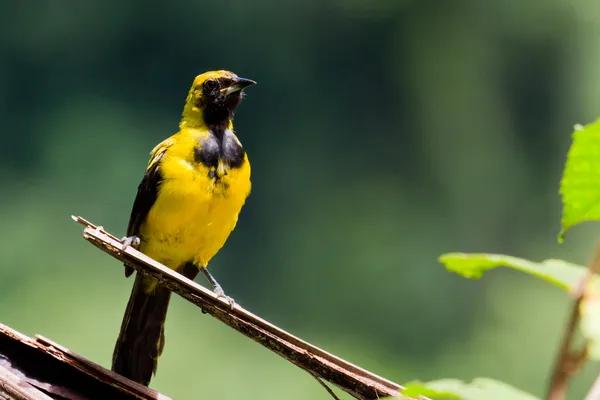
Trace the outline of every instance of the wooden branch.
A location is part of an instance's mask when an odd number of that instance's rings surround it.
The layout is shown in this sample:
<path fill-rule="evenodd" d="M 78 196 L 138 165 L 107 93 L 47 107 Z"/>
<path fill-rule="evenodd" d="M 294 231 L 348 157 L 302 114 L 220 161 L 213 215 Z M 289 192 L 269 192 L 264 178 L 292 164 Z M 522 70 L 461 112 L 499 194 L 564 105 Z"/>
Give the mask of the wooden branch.
<path fill-rule="evenodd" d="M 168 268 L 131 247 L 122 250 L 122 243 L 118 238 L 108 233 L 100 226 L 96 226 L 80 217 L 72 217 L 75 221 L 85 226 L 83 237 L 97 247 L 141 272 L 159 280 L 161 285 L 165 286 L 202 309 L 202 310 L 313 375 L 334 384 L 357 399 L 379 399 L 385 397 L 408 398 L 399 394 L 403 387 L 352 364 L 304 341 L 251 313 L 236 303 L 233 308 L 224 299 L 218 298 L 214 293 Z"/>
<path fill-rule="evenodd" d="M 170 400 L 169 398 L 96 364 L 41 336 L 32 339 L 0 323 L 0 399 L 37 400 L 48 400 L 57 399 L 80 400 L 101 398 L 105 399 L 124 400 L 142 399 L 147 400 Z"/>
<path fill-rule="evenodd" d="M 51 400 L 53 399 L 31 385 L 21 376 L 14 371 L 4 367 L 0 363 L 0 399 L 7 400 L 11 399 L 20 400 Z"/>
<path fill-rule="evenodd" d="M 596 248 L 595 254 L 593 259 L 588 265 L 588 270 L 586 274 L 579 283 L 574 293 L 575 300 L 571 309 L 569 319 L 561 345 L 550 383 L 547 395 L 545 400 L 563 400 L 566 398 L 567 386 L 570 379 L 581 367 L 587 359 L 587 343 L 584 342 L 581 349 L 575 350 L 572 349 L 576 331 L 580 320 L 580 307 L 584 298 L 586 286 L 594 274 L 600 273 L 600 242 Z"/>

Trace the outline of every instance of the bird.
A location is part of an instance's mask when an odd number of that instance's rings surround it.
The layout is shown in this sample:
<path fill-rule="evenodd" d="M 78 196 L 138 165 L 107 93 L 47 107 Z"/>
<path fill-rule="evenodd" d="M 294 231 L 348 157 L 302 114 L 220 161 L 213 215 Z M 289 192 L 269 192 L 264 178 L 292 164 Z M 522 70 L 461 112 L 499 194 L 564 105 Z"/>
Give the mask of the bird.
<path fill-rule="evenodd" d="M 233 128 L 234 113 L 244 95 L 244 89 L 257 83 L 225 70 L 205 72 L 195 78 L 185 101 L 178 132 L 159 143 L 150 153 L 150 159 L 134 200 L 126 235 L 122 240 L 123 249 L 130 246 L 190 279 L 194 279 L 200 271 L 207 278 L 217 296 L 225 299 L 233 306 L 234 300 L 227 296 L 220 285 L 207 269 L 209 262 L 222 247 L 237 224 L 239 214 L 251 190 L 251 171 L 249 159 Z M 171 291 L 155 279 L 137 272 L 113 353 L 112 370 L 117 373 L 141 384 L 148 386 L 157 369 L 157 363 L 165 344 L 164 327 Z M 135 270 L 125 263 L 125 274 L 128 278 Z"/>

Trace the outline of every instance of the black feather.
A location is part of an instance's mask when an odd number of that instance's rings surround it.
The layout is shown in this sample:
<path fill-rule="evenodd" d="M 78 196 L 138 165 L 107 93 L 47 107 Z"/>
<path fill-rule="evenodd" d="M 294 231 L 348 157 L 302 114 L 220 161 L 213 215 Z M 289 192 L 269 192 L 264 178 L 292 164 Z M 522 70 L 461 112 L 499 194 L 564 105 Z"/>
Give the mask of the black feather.
<path fill-rule="evenodd" d="M 162 352 L 165 342 L 164 325 L 168 308 L 171 292 L 168 288 L 157 285 L 151 293 L 147 293 L 147 286 L 157 281 L 138 273 L 136 278 L 122 323 L 121 329 L 113 353 L 112 370 L 130 379 L 147 386 L 152 378 L 152 374 L 156 372 L 158 358 Z M 190 261 L 177 270 L 186 277 L 192 280 L 197 276 L 199 269 Z"/>
<path fill-rule="evenodd" d="M 229 131 L 220 132 L 213 128 L 210 135 L 206 139 L 202 140 L 194 150 L 194 157 L 195 161 L 204 165 L 209 168 L 216 168 L 220 159 L 227 165 L 232 168 L 238 168 L 243 164 L 245 157 L 245 151 L 241 145 L 236 141 L 234 135 Z"/>
<path fill-rule="evenodd" d="M 164 152 L 157 156 L 150 168 L 147 169 L 139 185 L 136 197 L 132 209 L 126 235 L 129 236 L 140 236 L 140 229 L 146 218 L 157 197 L 158 192 L 158 188 L 163 179 L 160 169 L 160 159 L 164 156 Z M 133 273 L 134 269 L 125 264 L 125 275 L 128 277 Z"/>

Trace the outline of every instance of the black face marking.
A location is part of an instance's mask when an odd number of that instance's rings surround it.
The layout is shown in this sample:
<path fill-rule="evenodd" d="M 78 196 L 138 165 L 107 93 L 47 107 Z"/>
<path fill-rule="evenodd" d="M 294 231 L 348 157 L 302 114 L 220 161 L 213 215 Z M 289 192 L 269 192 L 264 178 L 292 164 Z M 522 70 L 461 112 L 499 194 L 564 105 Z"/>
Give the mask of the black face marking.
<path fill-rule="evenodd" d="M 203 99 L 204 107 L 203 117 L 205 122 L 210 129 L 214 128 L 223 130 L 227 127 L 227 123 L 233 116 L 233 114 L 241 99 L 241 92 L 239 91 L 233 93 L 228 96 L 223 96 L 219 93 L 216 97 L 208 97 L 205 95 Z"/>
<path fill-rule="evenodd" d="M 222 77 L 215 79 L 210 79 L 204 82 L 202 89 L 202 101 L 204 110 L 203 115 L 204 121 L 213 132 L 218 135 L 218 131 L 222 132 L 226 129 L 228 121 L 232 118 L 233 113 L 239 104 L 242 95 L 240 90 L 225 97 L 221 92 L 222 89 L 228 87 L 233 83 L 233 79 L 228 77 Z"/>

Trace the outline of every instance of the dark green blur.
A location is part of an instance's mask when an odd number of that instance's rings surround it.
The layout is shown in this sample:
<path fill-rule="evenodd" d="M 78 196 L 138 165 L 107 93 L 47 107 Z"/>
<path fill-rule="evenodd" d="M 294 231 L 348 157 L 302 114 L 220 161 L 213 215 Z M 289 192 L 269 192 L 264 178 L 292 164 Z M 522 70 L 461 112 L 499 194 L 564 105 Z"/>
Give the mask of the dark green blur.
<path fill-rule="evenodd" d="M 235 128 L 252 161 L 253 190 L 234 233 L 209 267 L 227 292 L 246 308 L 317 345 L 399 383 L 416 379 L 494 377 L 541 396 L 564 324 L 568 298 L 558 288 L 515 272 L 499 270 L 479 281 L 468 281 L 448 273 L 435 260 L 444 251 L 499 252 L 539 260 L 556 256 L 584 264 L 589 258 L 599 229 L 591 223 L 568 232 L 564 246 L 556 245 L 560 216 L 558 184 L 573 124 L 591 122 L 600 112 L 600 30 L 600 4 L 554 0 L 522 2 L 501 0 L 479 1 L 340 0 L 183 2 L 40 0 L 4 2 L 0 18 L 0 322 L 30 335 L 39 333 L 103 365 L 108 366 L 133 280 L 124 278 L 121 264 L 85 242 L 70 215 L 80 215 L 120 236 L 124 234 L 136 189 L 153 145 L 175 132 L 185 97 L 195 75 L 210 69 L 227 69 L 257 82 L 238 109 Z M 152 386 L 175 399 L 328 399 L 328 395 L 310 376 L 175 297 L 167 321 L 165 350 Z M 596 372 L 590 367 L 575 384 L 574 398 L 582 398 Z"/>

